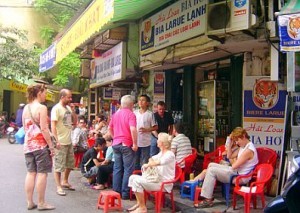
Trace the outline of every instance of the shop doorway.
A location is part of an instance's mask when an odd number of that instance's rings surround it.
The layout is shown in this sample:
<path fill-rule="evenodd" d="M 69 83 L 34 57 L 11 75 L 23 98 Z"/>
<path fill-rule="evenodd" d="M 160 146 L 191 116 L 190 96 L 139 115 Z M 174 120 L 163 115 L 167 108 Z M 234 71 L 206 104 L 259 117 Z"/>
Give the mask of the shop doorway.
<path fill-rule="evenodd" d="M 1 113 L 7 113 L 7 115 L 6 119 L 8 119 L 11 112 L 11 91 L 7 90 L 4 90 L 3 93 L 3 112 Z"/>

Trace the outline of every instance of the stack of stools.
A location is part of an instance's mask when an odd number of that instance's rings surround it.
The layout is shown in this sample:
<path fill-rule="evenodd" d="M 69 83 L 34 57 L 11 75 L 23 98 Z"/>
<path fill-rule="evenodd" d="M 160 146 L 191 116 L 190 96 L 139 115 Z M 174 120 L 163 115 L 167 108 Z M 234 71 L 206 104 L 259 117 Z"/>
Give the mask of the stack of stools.
<path fill-rule="evenodd" d="M 195 190 L 198 185 L 198 181 L 189 180 L 191 181 L 186 181 L 181 184 L 181 198 L 188 198 L 193 201 L 194 201 Z"/>
<path fill-rule="evenodd" d="M 107 213 L 109 209 L 110 210 L 123 210 L 122 205 L 121 198 L 120 194 L 114 191 L 110 190 L 106 191 L 101 191 L 98 198 L 97 209 L 102 208 L 104 213 Z"/>

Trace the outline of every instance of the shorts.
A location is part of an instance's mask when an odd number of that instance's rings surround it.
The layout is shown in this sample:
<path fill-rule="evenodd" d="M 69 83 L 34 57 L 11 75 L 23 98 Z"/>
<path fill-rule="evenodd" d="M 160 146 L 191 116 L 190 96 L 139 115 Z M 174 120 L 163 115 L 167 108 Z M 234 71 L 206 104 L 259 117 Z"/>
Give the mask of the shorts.
<path fill-rule="evenodd" d="M 28 153 L 25 154 L 25 158 L 27 169 L 28 172 L 47 173 L 51 173 L 52 171 L 52 159 L 50 155 L 50 150 L 49 152 L 48 148 L 45 148 L 41 150 L 38 150 Z"/>
<path fill-rule="evenodd" d="M 73 148 L 73 145 L 71 144 L 67 145 L 62 145 L 61 144 L 60 149 L 55 149 L 54 166 L 54 171 L 57 172 L 64 172 L 66 168 L 69 169 L 73 169 L 75 164 Z"/>

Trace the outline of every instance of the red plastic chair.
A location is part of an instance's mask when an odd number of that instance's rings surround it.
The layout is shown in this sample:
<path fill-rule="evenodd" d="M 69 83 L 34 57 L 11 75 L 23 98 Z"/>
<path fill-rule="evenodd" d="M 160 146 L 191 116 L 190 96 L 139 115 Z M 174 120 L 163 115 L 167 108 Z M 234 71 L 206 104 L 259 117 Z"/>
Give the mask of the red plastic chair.
<path fill-rule="evenodd" d="M 258 146 L 257 151 L 259 162 L 259 164 L 263 164 L 264 163 L 272 165 L 272 166 L 275 172 L 277 160 L 278 157 L 276 152 L 272 149 L 264 147 L 259 147 Z M 267 192 L 269 192 L 271 187 L 271 180 L 266 184 L 267 186 Z"/>
<path fill-rule="evenodd" d="M 277 159 L 277 153 L 272 149 L 264 147 L 259 147 L 257 148 L 256 148 L 258 155 L 258 159 L 259 161 L 256 167 L 261 164 L 270 164 L 272 167 L 274 172 L 275 168 Z M 224 183 L 223 186 L 223 193 L 226 200 L 226 205 L 229 206 L 230 194 L 230 190 L 231 184 L 234 178 L 236 178 L 234 175 L 231 179 L 230 183 Z M 270 180 L 266 185 L 267 185 L 267 189 L 270 189 L 271 185 L 271 184 Z M 252 172 L 248 174 L 249 175 L 253 174 L 252 173 Z M 238 175 L 237 177 L 239 177 Z"/>
<path fill-rule="evenodd" d="M 265 206 L 265 204 L 264 191 L 265 185 L 271 178 L 273 174 L 273 169 L 272 165 L 268 164 L 261 164 L 256 167 L 256 168 L 252 174 L 240 176 L 236 178 L 236 183 L 233 192 L 233 209 L 235 209 L 236 205 L 236 201 L 237 195 L 241 195 L 244 199 L 244 211 L 245 213 L 249 213 L 250 211 L 250 202 L 252 199 L 254 208 L 256 209 L 256 196 L 260 196 L 262 201 L 262 208 L 266 207 Z M 252 176 L 252 180 L 250 186 L 251 187 L 247 187 L 243 188 L 248 190 L 242 191 L 242 187 L 240 185 L 240 180 L 244 178 L 250 177 Z"/>
<path fill-rule="evenodd" d="M 195 148 L 192 148 L 192 154 L 191 154 L 187 156 L 181 161 L 176 164 L 180 165 L 184 160 L 185 167 L 182 170 L 182 174 L 180 178 L 180 183 L 182 183 L 186 180 L 186 176 L 189 176 L 190 173 L 192 173 L 192 167 L 197 157 L 197 152 Z"/>
<path fill-rule="evenodd" d="M 209 163 L 213 162 L 218 163 L 223 159 L 222 153 L 225 151 L 225 145 L 222 145 L 218 147 L 215 151 L 205 154 L 204 156 L 203 169 L 207 169 Z"/>
<path fill-rule="evenodd" d="M 87 142 L 88 144 L 88 148 L 92 148 L 94 146 L 95 142 L 95 138 L 89 138 Z"/>
<path fill-rule="evenodd" d="M 165 203 L 165 195 L 168 194 L 170 195 L 170 199 L 172 204 L 172 212 L 175 212 L 175 205 L 174 201 L 173 188 L 170 193 L 164 191 L 164 185 L 169 184 L 175 183 L 178 181 L 182 174 L 182 170 L 177 164 L 176 167 L 175 178 L 172 180 L 166 181 L 161 184 L 161 187 L 159 191 L 144 191 L 145 195 L 145 203 L 149 195 L 150 194 L 154 196 L 155 204 L 155 211 L 156 213 L 160 213 L 161 211 L 161 205 Z"/>
<path fill-rule="evenodd" d="M 129 197 L 131 201 L 132 200 L 134 195 L 132 191 L 132 188 L 130 187 Z M 142 171 L 140 170 L 134 170 L 132 174 L 135 174 L 142 175 Z"/>

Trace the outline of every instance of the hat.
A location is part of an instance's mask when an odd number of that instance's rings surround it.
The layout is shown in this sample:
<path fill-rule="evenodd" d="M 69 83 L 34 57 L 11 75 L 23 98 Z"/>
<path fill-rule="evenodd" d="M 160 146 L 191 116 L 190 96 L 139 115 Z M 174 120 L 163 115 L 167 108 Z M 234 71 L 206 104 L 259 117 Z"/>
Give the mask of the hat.
<path fill-rule="evenodd" d="M 24 107 L 26 105 L 24 103 L 20 103 L 19 106 L 20 107 Z"/>

